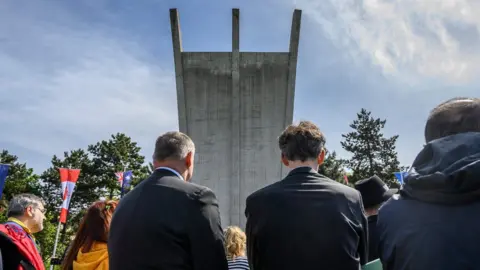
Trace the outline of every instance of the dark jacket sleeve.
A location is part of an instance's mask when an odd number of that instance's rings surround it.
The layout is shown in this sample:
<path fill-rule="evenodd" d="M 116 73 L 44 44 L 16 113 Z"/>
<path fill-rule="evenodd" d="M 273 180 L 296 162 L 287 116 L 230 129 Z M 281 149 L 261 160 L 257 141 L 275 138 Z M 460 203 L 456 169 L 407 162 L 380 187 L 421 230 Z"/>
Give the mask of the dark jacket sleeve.
<path fill-rule="evenodd" d="M 256 247 L 255 243 L 256 239 L 254 232 L 254 224 L 253 217 L 251 214 L 250 210 L 249 199 L 247 198 L 245 213 L 246 219 L 246 231 L 245 231 L 247 239 L 247 256 L 250 268 L 250 270 L 258 269 L 258 264 L 256 261 L 257 257 L 255 256 L 258 254 L 255 248 Z"/>
<path fill-rule="evenodd" d="M 221 223 L 218 202 L 214 193 L 210 189 L 206 188 L 201 191 L 197 199 L 196 207 L 191 214 L 192 219 L 190 225 L 189 234 L 191 250 L 193 258 L 194 270 L 228 270 L 228 266 L 224 246 L 224 238 Z"/>
<path fill-rule="evenodd" d="M 395 264 L 394 247 L 394 243 L 392 243 L 391 239 L 387 239 L 387 233 L 386 229 L 388 228 L 388 220 L 389 220 L 387 211 L 385 211 L 389 206 L 384 204 L 379 211 L 377 223 L 377 227 L 379 238 L 379 242 L 378 247 L 379 257 L 382 263 L 383 269 L 393 269 Z"/>
<path fill-rule="evenodd" d="M 359 252 L 360 262 L 361 265 L 365 265 L 368 261 L 368 252 L 369 246 L 368 239 L 368 222 L 363 205 L 363 202 L 360 196 L 359 205 L 359 209 L 361 226 L 362 230 L 360 234 Z"/>

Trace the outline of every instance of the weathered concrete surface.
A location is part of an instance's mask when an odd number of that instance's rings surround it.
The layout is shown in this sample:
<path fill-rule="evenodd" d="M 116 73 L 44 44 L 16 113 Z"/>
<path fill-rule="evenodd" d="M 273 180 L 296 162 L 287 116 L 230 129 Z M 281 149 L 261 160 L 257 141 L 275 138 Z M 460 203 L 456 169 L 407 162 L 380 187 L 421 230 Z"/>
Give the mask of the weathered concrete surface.
<path fill-rule="evenodd" d="M 180 131 L 187 133 L 194 140 L 197 150 L 195 174 L 192 181 L 211 188 L 216 194 L 219 201 L 223 226 L 234 225 L 245 226 L 244 210 L 246 197 L 253 192 L 278 180 L 286 174 L 280 162 L 280 155 L 277 144 L 277 138 L 284 127 L 292 122 L 296 67 L 300 25 L 301 11 L 295 9 L 290 44 L 290 52 L 271 53 L 263 52 L 239 52 L 239 9 L 234 9 L 232 13 L 232 52 L 181 52 L 181 37 L 178 14 L 175 8 L 170 11 L 175 64 Z"/>

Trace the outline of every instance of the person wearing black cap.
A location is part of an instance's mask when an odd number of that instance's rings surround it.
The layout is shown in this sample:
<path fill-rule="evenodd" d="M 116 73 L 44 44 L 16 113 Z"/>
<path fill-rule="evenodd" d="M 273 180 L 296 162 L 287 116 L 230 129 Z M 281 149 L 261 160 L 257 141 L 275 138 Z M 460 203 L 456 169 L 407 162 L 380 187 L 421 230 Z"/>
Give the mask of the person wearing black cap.
<path fill-rule="evenodd" d="M 398 189 L 390 189 L 378 176 L 374 175 L 372 177 L 355 182 L 355 189 L 359 191 L 362 197 L 363 203 L 367 217 L 368 221 L 369 243 L 369 261 L 375 260 L 379 258 L 378 245 L 379 239 L 379 235 L 376 226 L 378 214 L 378 210 L 382 204 L 392 197 L 396 193 L 398 192 Z"/>

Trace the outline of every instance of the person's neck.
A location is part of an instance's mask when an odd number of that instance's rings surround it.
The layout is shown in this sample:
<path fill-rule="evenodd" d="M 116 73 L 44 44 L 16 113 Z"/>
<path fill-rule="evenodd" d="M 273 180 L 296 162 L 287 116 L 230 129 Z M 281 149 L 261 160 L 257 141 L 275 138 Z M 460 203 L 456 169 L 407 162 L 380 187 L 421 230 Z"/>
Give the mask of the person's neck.
<path fill-rule="evenodd" d="M 184 169 L 181 168 L 183 167 L 179 165 L 174 162 L 160 162 L 156 163 L 154 168 L 157 169 L 161 167 L 164 167 L 169 168 L 176 171 L 177 172 L 184 178 L 182 179 L 187 179 L 187 171 Z"/>
<path fill-rule="evenodd" d="M 304 161 L 306 162 L 298 161 L 289 161 L 289 163 L 288 167 L 292 170 L 298 168 L 305 167 L 309 167 L 316 171 L 318 171 L 319 166 L 317 162 L 313 161 Z"/>
<path fill-rule="evenodd" d="M 374 216 L 374 215 L 378 215 L 378 209 L 365 209 L 365 213 L 367 217 Z"/>
<path fill-rule="evenodd" d="M 23 216 L 19 217 L 12 217 L 14 218 L 21 222 L 22 224 L 26 226 L 26 228 L 30 230 L 31 232 L 32 230 L 32 226 L 30 224 L 30 219 Z"/>
<path fill-rule="evenodd" d="M 246 257 L 246 253 L 245 252 L 241 252 L 236 255 L 233 255 L 232 258 L 233 259 L 240 257 Z"/>

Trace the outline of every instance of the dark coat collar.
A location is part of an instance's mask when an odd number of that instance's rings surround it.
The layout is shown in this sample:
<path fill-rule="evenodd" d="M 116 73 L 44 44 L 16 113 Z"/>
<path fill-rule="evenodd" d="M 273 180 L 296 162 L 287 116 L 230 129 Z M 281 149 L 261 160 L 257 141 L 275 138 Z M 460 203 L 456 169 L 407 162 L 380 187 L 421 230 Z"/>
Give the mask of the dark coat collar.
<path fill-rule="evenodd" d="M 309 174 L 313 173 L 314 174 L 318 174 L 318 172 L 317 171 L 310 167 L 299 167 L 294 169 L 293 169 L 288 173 L 287 177 L 288 177 L 300 174 Z"/>

